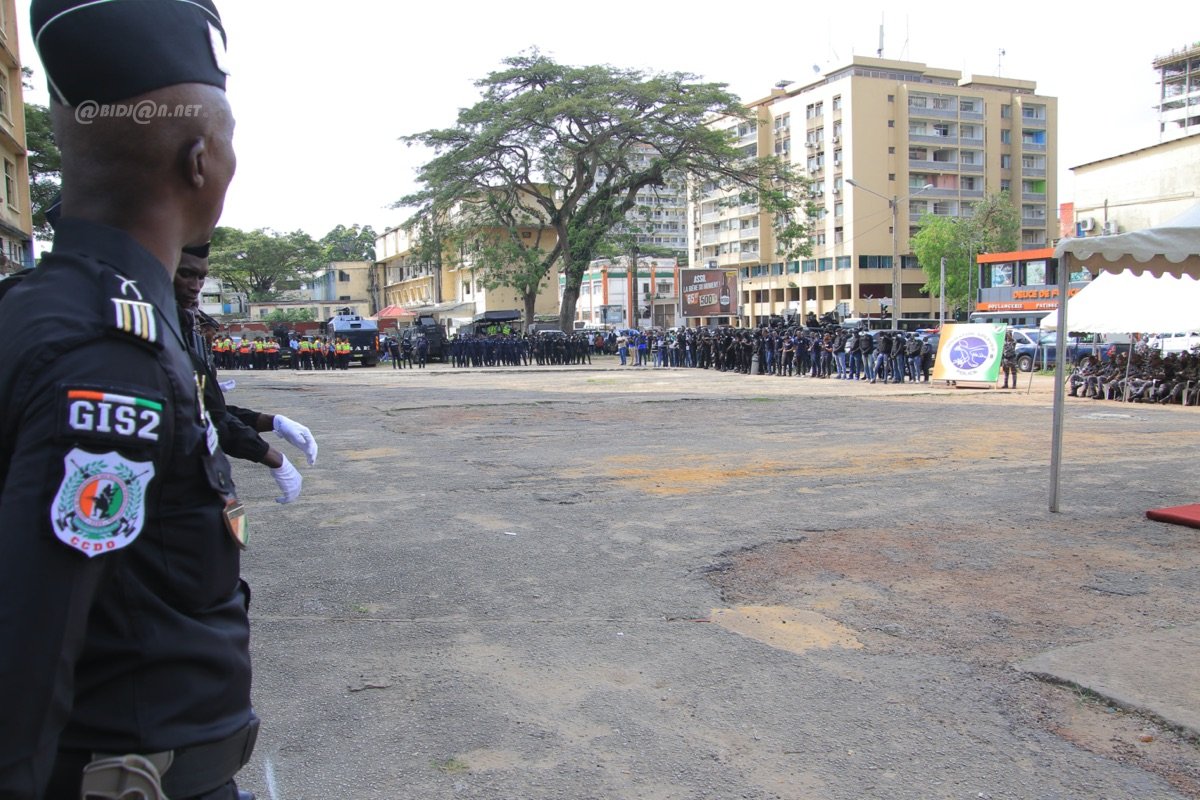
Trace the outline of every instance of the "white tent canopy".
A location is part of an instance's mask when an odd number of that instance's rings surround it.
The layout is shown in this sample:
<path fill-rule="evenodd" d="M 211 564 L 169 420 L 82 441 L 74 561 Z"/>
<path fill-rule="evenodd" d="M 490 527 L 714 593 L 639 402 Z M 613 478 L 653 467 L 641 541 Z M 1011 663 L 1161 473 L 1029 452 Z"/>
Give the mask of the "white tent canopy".
<path fill-rule="evenodd" d="M 1058 332 L 1058 352 L 1064 352 L 1067 330 L 1087 330 L 1091 332 L 1173 332 L 1195 328 L 1191 321 L 1178 328 L 1179 321 L 1168 322 L 1162 309 L 1150 308 L 1157 321 L 1147 325 L 1144 321 L 1135 324 L 1132 316 L 1138 309 L 1128 296 L 1120 301 L 1122 319 L 1105 323 L 1106 327 L 1093 329 L 1086 326 L 1100 323 L 1076 319 L 1076 301 L 1094 288 L 1110 273 L 1118 273 L 1128 268 L 1139 274 L 1200 276 L 1200 204 L 1166 224 L 1155 228 L 1118 235 L 1064 239 L 1056 247 L 1054 253 L 1059 262 L 1059 310 L 1055 316 L 1066 320 Z M 1062 451 L 1065 382 L 1065 358 L 1057 360 L 1052 434 L 1050 512 L 1059 511 L 1059 479 Z M 1067 277 L 1082 264 L 1100 276 L 1067 303 Z M 1166 303 L 1167 299 L 1156 293 L 1155 302 Z M 1180 281 L 1179 286 L 1189 285 Z"/>
<path fill-rule="evenodd" d="M 1060 260 L 1069 254 L 1072 268 L 1082 265 L 1089 268 L 1094 272 L 1130 269 L 1138 273 L 1149 272 L 1157 276 L 1166 273 L 1200 275 L 1200 204 L 1162 226 L 1118 235 L 1062 239 L 1056 247 L 1054 255 Z"/>
<path fill-rule="evenodd" d="M 1103 272 L 1068 301 L 1067 319 L 1070 330 L 1092 333 L 1170 333 L 1200 330 L 1200 282 L 1190 275 L 1175 276 L 1167 273 L 1157 277 L 1149 272 L 1136 274 L 1129 269 L 1119 273 Z M 1058 313 L 1057 309 L 1040 322 L 1041 329 L 1053 330 L 1057 328 Z"/>

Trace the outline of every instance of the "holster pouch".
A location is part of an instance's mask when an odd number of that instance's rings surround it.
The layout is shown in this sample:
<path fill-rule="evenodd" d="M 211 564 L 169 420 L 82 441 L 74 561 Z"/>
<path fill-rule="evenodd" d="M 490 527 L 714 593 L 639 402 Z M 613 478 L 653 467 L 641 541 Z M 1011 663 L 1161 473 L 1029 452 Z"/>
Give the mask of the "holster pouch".
<path fill-rule="evenodd" d="M 171 752 L 165 752 L 148 756 L 138 755 L 110 756 L 95 759 L 84 767 L 81 786 L 81 800 L 169 800 L 161 788 L 161 773 L 169 769 L 173 757 Z"/>

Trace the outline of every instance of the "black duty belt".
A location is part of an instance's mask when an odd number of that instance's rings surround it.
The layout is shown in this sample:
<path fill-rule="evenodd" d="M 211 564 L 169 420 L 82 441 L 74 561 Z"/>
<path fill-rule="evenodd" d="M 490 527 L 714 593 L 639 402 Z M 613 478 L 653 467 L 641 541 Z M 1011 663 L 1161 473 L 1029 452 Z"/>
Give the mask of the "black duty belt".
<path fill-rule="evenodd" d="M 214 742 L 179 748 L 159 753 L 142 754 L 159 768 L 163 792 L 170 798 L 186 798 L 205 794 L 227 783 L 249 760 L 254 748 L 260 723 L 257 717 L 252 716 L 251 721 L 241 729 L 225 739 Z M 98 759 L 111 755 L 96 753 L 93 758 Z"/>

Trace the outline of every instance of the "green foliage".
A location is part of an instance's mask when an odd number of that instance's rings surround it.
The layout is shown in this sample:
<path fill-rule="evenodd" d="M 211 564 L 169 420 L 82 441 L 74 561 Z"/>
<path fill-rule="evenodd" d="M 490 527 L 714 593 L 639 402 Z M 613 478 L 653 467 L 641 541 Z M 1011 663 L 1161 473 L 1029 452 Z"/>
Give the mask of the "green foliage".
<path fill-rule="evenodd" d="M 989 196 L 975 205 L 973 217 L 951 218 L 926 213 L 918 223 L 920 230 L 911 240 L 911 247 L 927 277 L 925 291 L 935 296 L 941 293 L 940 278 L 940 261 L 946 257 L 946 283 L 944 295 L 949 308 L 973 308 L 968 292 L 969 288 L 977 289 L 973 268 L 973 257 L 983 253 L 1014 251 L 1019 248 L 1020 215 L 1009 194 L 1003 192 Z"/>
<path fill-rule="evenodd" d="M 375 248 L 376 234 L 370 226 L 360 226 L 356 224 L 347 227 L 339 224 L 318 242 L 322 250 L 323 259 L 328 262 L 339 261 L 368 261 L 373 263 L 376 259 Z"/>
<path fill-rule="evenodd" d="M 48 107 L 25 102 L 26 147 L 28 155 L 28 165 L 34 233 L 37 238 L 47 240 L 53 238 L 53 232 L 45 219 L 45 211 L 60 191 L 61 181 L 61 154 L 54 139 Z M 27 89 L 31 88 L 28 80 L 33 71 L 27 67 L 22 67 L 23 82 Z"/>
<path fill-rule="evenodd" d="M 328 263 L 322 247 L 303 231 L 282 234 L 268 229 L 259 229 L 247 232 L 235 228 L 218 227 L 213 234 L 210 256 L 210 273 L 247 295 L 251 301 L 261 301 L 273 299 L 281 284 L 304 280 Z"/>
<path fill-rule="evenodd" d="M 285 309 L 277 308 L 261 320 L 268 323 L 289 323 L 314 321 L 314 316 L 311 309 Z"/>
<path fill-rule="evenodd" d="M 763 209 L 779 213 L 781 241 L 789 253 L 807 246 L 807 221 L 794 215 L 805 184 L 784 161 L 771 157 L 747 159 L 735 146 L 732 135 L 709 124 L 715 118 L 747 119 L 750 114 L 721 83 L 700 83 L 695 75 L 684 73 L 652 74 L 609 66 L 568 67 L 534 51 L 504 60 L 504 68 L 477 82 L 483 99 L 460 112 L 456 127 L 430 130 L 401 138 L 410 145 L 426 145 L 435 155 L 419 172 L 421 191 L 398 200 L 397 206 L 418 207 L 417 217 L 448 222 L 455 230 L 451 237 L 466 245 L 464 253 L 489 274 L 489 281 L 518 290 L 531 310 L 534 291 L 558 264 L 567 277 L 559 323 L 570 330 L 584 272 L 635 204 L 639 189 L 665 186 L 672 176 L 691 174 L 728 191 L 750 191 L 763 198 Z"/>

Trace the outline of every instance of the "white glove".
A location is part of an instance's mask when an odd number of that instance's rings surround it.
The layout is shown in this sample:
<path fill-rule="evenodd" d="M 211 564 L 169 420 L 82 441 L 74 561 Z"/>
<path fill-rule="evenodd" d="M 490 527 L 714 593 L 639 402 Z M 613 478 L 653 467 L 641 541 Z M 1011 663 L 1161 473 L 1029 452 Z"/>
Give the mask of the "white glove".
<path fill-rule="evenodd" d="M 302 476 L 284 455 L 281 467 L 271 469 L 272 476 L 283 493 L 281 497 L 276 498 L 276 502 L 283 504 L 291 502 L 297 498 L 300 494 L 302 483 Z"/>
<path fill-rule="evenodd" d="M 227 392 L 233 390 L 236 386 L 236 380 L 232 379 L 225 381 L 219 381 L 219 387 L 223 392 Z"/>
<path fill-rule="evenodd" d="M 275 415 L 273 423 L 273 430 L 280 436 L 296 447 L 304 451 L 309 465 L 314 465 L 317 457 L 318 446 L 309 428 L 281 415 Z"/>

